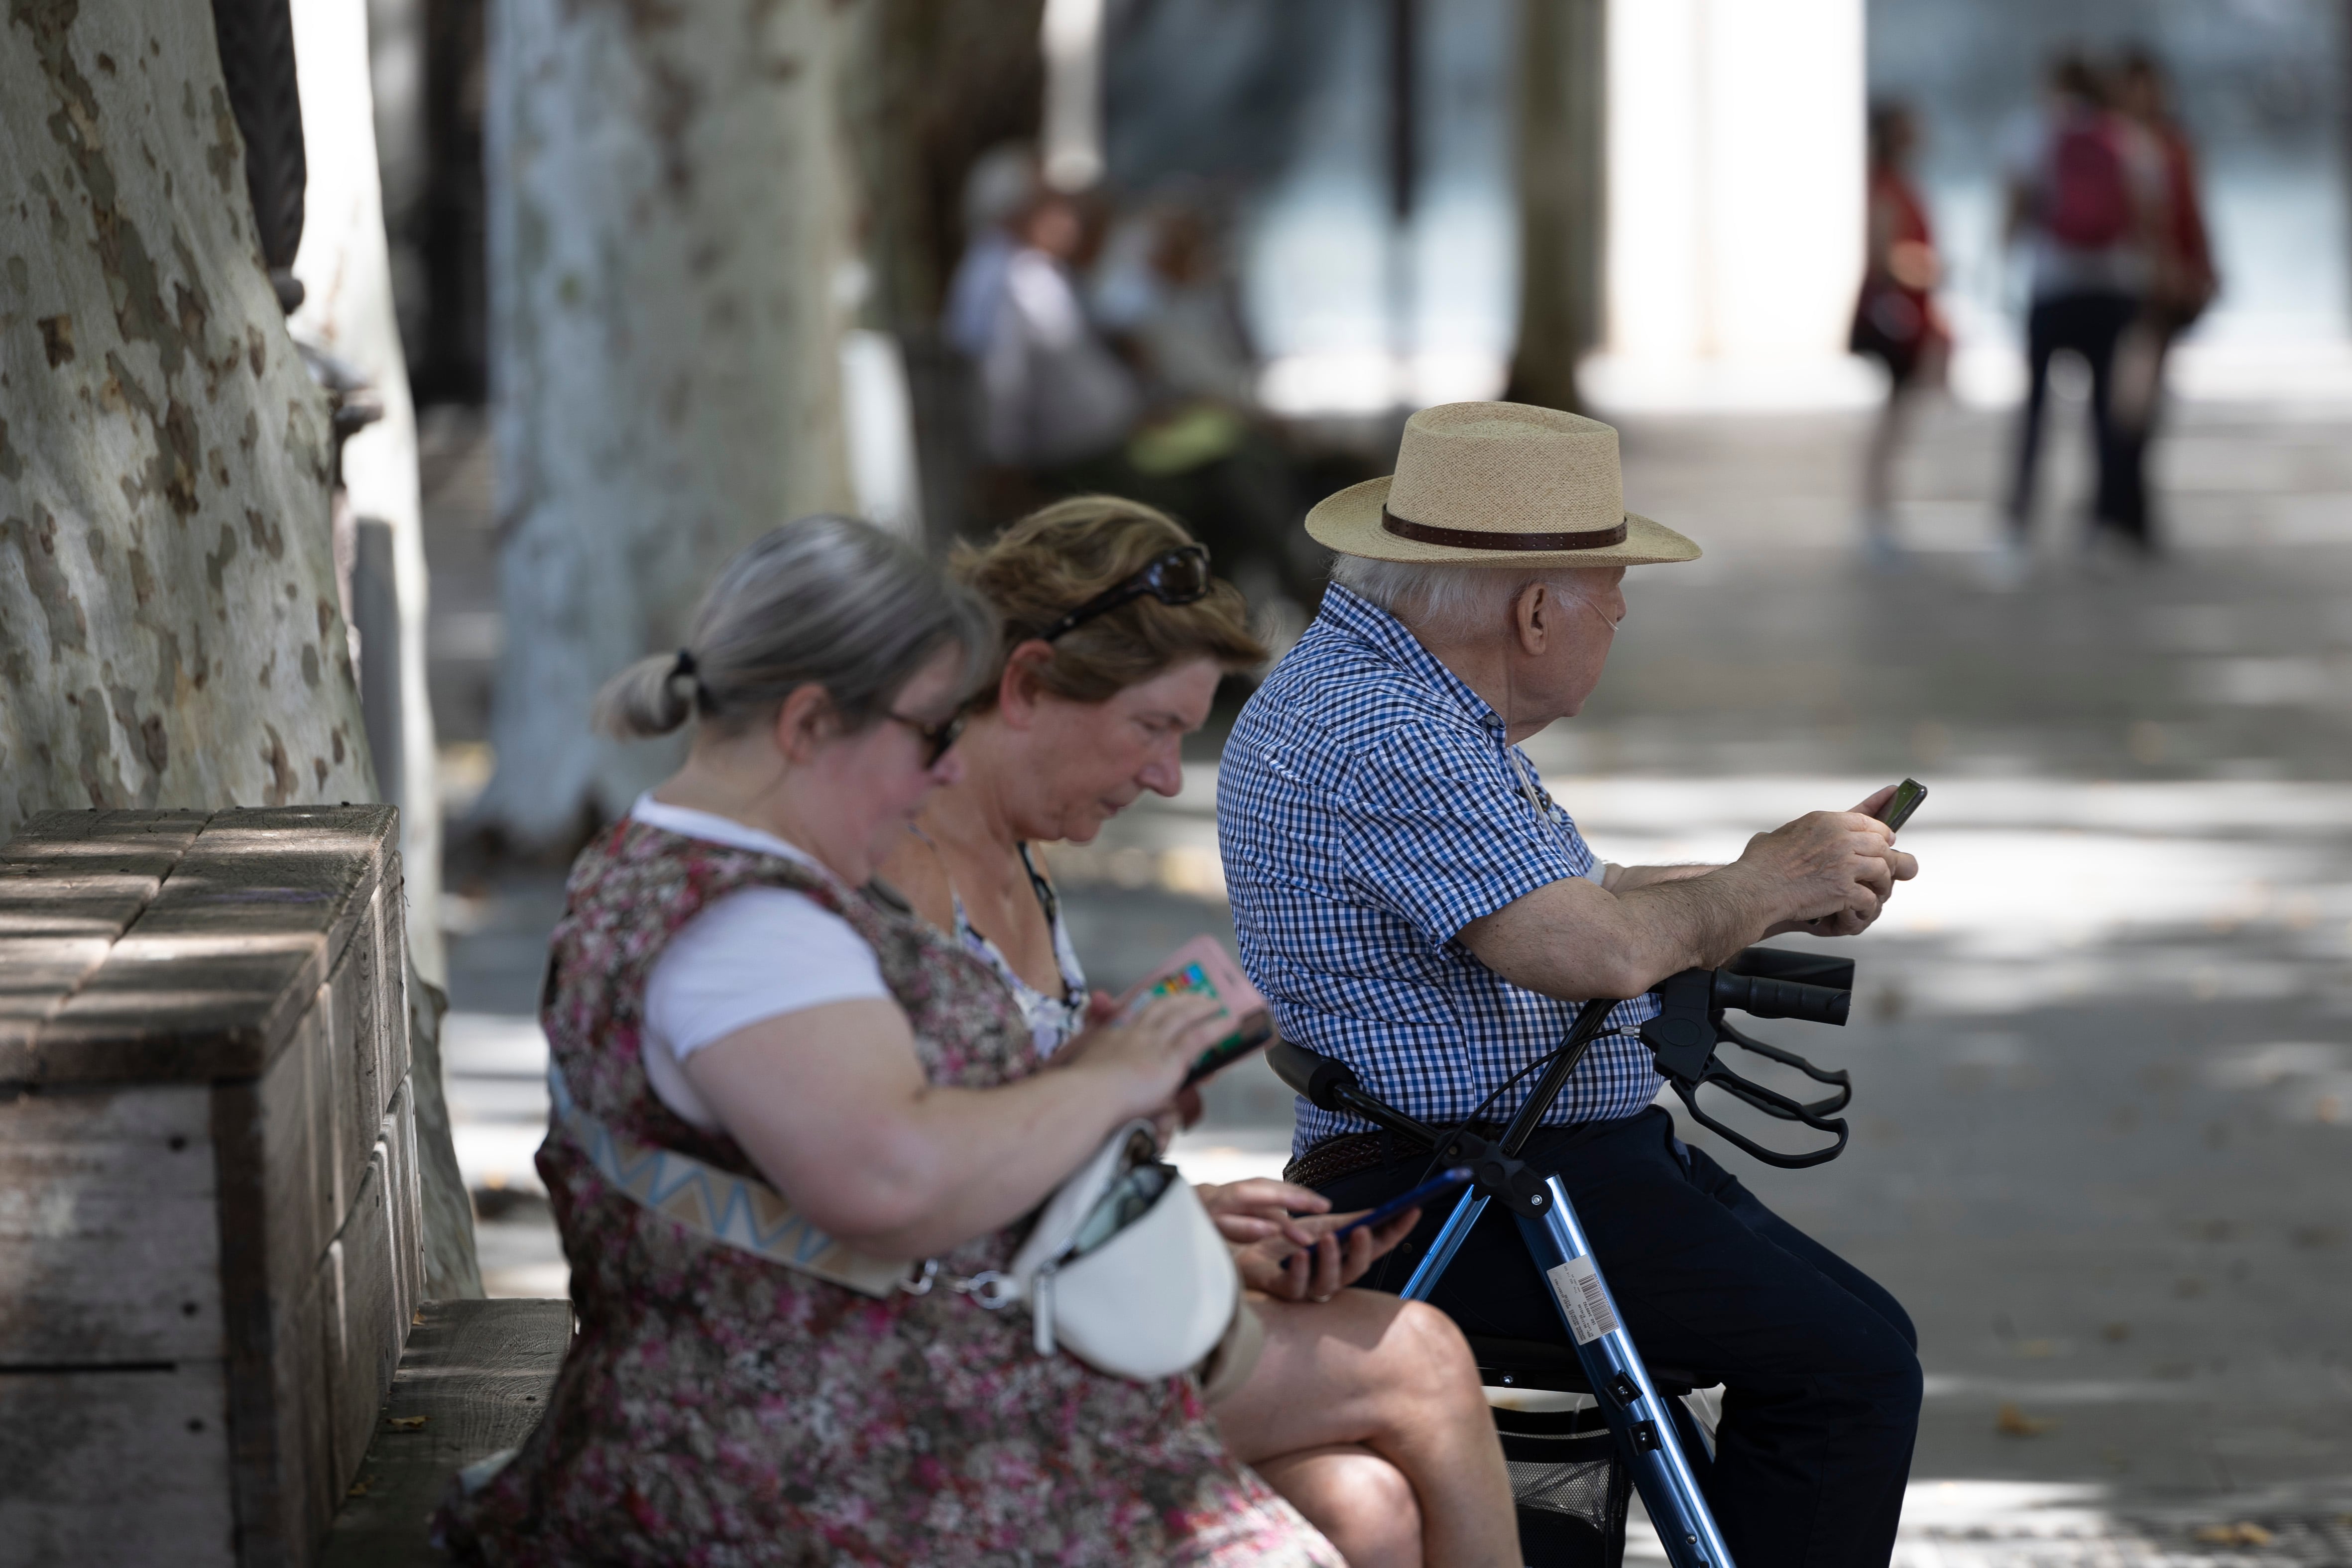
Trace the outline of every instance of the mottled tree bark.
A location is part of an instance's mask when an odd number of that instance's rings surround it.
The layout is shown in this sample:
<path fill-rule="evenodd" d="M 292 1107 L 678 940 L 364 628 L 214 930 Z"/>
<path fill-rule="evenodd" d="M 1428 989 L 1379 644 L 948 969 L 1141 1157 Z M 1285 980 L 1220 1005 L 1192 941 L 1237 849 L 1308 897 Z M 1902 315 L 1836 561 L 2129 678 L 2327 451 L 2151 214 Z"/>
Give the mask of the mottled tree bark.
<path fill-rule="evenodd" d="M 84 6 L 72 0 L 9 0 L 0 39 L 0 838 L 34 811 L 58 807 L 260 804 L 375 798 L 328 540 L 329 428 L 324 402 L 297 358 L 258 256 L 239 137 L 225 95 L 210 13 L 204 6 L 150 0 Z"/>
<path fill-rule="evenodd" d="M 1518 52 L 1516 152 L 1520 225 L 1520 325 L 1507 396 L 1516 401 L 1568 410 L 1579 408 L 1577 361 L 1599 339 L 1601 200 L 1604 0 L 1522 0 Z"/>
<path fill-rule="evenodd" d="M 499 767 L 478 817 L 526 845 L 562 842 L 589 813 L 616 815 L 670 764 L 670 747 L 623 745 L 592 735 L 587 719 L 594 690 L 629 660 L 679 641 L 693 603 L 721 560 L 755 535 L 794 516 L 849 506 L 838 397 L 843 267 L 851 258 L 847 166 L 835 87 L 842 26 L 834 0 L 705 0 L 694 5 L 627 4 L 621 0 L 500 0 L 491 14 L 488 120 L 494 414 L 505 640 L 491 723 Z"/>

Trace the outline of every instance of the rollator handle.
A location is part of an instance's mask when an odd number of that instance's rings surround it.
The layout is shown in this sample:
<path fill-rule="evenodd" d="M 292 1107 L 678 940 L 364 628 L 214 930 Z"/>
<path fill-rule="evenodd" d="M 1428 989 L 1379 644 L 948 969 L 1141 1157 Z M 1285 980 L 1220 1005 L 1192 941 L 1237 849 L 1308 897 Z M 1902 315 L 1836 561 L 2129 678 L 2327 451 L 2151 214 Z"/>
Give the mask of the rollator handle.
<path fill-rule="evenodd" d="M 1353 1069 L 1339 1061 L 1320 1055 L 1289 1040 L 1277 1038 L 1267 1047 L 1266 1060 L 1278 1077 L 1296 1092 L 1321 1110 L 1335 1111 L 1345 1109 L 1333 1096 L 1339 1088 L 1360 1089 L 1360 1082 Z"/>
<path fill-rule="evenodd" d="M 1717 1009 L 1734 1009 L 1759 1018 L 1790 1018 L 1843 1027 L 1848 1020 L 1852 990 L 1740 974 L 1727 969 L 1714 971 L 1713 1001 Z"/>

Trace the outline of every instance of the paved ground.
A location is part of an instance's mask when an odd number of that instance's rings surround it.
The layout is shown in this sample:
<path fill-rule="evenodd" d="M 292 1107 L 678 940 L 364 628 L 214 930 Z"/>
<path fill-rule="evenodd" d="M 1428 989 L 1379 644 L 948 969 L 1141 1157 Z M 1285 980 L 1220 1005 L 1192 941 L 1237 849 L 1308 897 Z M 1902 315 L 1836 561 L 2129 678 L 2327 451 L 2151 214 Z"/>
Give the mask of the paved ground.
<path fill-rule="evenodd" d="M 1628 422 L 1628 503 L 1699 537 L 1706 561 L 1633 574 L 1631 620 L 1590 712 L 1533 744 L 1549 782 L 1606 856 L 1622 862 L 1730 855 L 1748 831 L 1913 772 L 1936 791 L 1906 839 L 1927 870 L 1855 953 L 1864 967 L 1853 1027 L 1769 1032 L 1855 1071 L 1856 1139 L 1844 1159 L 1815 1172 L 1776 1173 L 1727 1155 L 1768 1200 L 1885 1281 L 1918 1318 L 1930 1391 L 1903 1562 L 1918 1564 L 2352 1562 L 2352 411 L 2204 405 L 2183 411 L 2160 464 L 2173 555 L 2150 570 L 2084 556 L 2054 498 L 2081 493 L 2079 443 L 2063 442 L 2035 570 L 2005 591 L 1984 585 L 1989 494 L 2006 432 L 1989 416 L 1946 409 L 1929 419 L 1906 476 L 1907 570 L 1869 572 L 1850 549 L 1848 478 L 1860 423 L 1835 417 Z M 561 1288 L 562 1267 L 526 1184 L 541 1106 L 528 1011 L 558 893 L 551 876 L 453 871 L 453 1091 L 464 1159 L 486 1194 L 486 1273 L 524 1294 Z M 1182 799 L 1120 820 L 1100 846 L 1055 854 L 1090 970 L 1116 987 L 1195 929 L 1227 929 L 1213 842 L 1213 743 L 1204 743 Z M 477 463 L 446 441 L 435 520 L 436 683 L 458 796 L 477 773 L 481 655 L 495 643 Z M 1255 1066 L 1227 1075 L 1183 1157 L 1202 1176 L 1280 1166 L 1288 1097 Z"/>

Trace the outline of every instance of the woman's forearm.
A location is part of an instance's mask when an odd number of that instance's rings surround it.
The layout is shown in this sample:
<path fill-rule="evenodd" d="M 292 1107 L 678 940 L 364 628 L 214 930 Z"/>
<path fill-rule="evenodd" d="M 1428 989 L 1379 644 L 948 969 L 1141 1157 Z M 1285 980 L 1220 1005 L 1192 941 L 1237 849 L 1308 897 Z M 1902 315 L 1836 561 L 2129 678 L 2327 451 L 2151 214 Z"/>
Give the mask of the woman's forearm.
<path fill-rule="evenodd" d="M 883 1134 L 890 1149 L 877 1174 L 858 1230 L 828 1228 L 830 1232 L 879 1256 L 919 1259 L 1008 1224 L 1032 1210 L 1098 1147 L 1110 1129 L 1129 1117 L 1148 1113 L 1112 1075 L 1078 1064 L 988 1090 L 932 1088 Z"/>
<path fill-rule="evenodd" d="M 902 1012 L 886 1002 L 832 1003 L 761 1021 L 691 1054 L 685 1065 L 689 1080 L 761 1172 L 808 1221 L 828 1234 L 881 1256 L 923 1257 L 1007 1223 L 1031 1209 L 1128 1117 L 1150 1113 L 1166 1089 L 1126 1057 L 1081 1058 L 1007 1084 L 979 1090 L 929 1084 Z"/>

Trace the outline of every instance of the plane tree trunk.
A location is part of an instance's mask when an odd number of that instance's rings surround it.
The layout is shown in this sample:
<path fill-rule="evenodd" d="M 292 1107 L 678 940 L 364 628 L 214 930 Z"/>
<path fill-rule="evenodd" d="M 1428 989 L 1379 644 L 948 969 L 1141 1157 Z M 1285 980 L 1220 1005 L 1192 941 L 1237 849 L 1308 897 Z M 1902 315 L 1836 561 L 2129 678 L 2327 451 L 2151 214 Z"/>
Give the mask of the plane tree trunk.
<path fill-rule="evenodd" d="M 488 116 L 493 408 L 504 641 L 490 722 L 499 767 L 476 818 L 522 846 L 563 846 L 592 819 L 616 815 L 674 760 L 674 747 L 610 742 L 591 733 L 588 709 L 600 683 L 632 659 L 680 640 L 694 601 L 720 561 L 753 536 L 793 517 L 851 505 L 837 391 L 852 197 L 835 86 L 845 26 L 833 0 L 713 0 L 672 7 L 607 0 L 502 0 L 490 16 Z"/>
<path fill-rule="evenodd" d="M 0 839 L 43 809 L 289 803 L 376 798 L 328 538 L 331 429 L 326 403 L 299 362 L 258 254 L 240 138 L 226 94 L 208 9 L 158 0 L 12 0 L 0 26 Z"/>
<path fill-rule="evenodd" d="M 1571 411 L 1580 405 L 1576 362 L 1596 342 L 1600 318 L 1604 15 L 1604 0 L 1524 0 L 1520 9 L 1516 149 L 1521 240 L 1520 325 L 1507 396 L 1517 401 Z"/>

